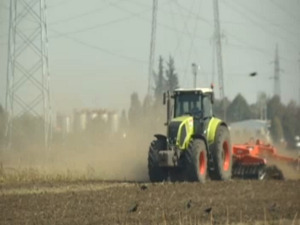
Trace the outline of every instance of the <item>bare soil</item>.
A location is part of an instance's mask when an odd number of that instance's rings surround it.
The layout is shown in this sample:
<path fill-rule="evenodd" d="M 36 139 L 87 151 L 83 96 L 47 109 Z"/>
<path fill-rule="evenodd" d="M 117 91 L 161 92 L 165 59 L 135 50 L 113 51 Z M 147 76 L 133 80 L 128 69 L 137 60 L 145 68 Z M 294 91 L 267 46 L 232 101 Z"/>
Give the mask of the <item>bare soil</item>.
<path fill-rule="evenodd" d="M 25 183 L 12 183 L 0 185 L 0 224 L 238 224 L 254 224 L 258 221 L 265 224 L 299 224 L 300 210 L 300 180 L 274 181 L 257 181 L 235 180 L 224 182 L 217 182 L 209 181 L 205 184 L 193 183 L 160 183 L 154 184 L 144 183 L 91 181 L 65 181 Z M 140 187 L 145 184 L 145 191 Z"/>

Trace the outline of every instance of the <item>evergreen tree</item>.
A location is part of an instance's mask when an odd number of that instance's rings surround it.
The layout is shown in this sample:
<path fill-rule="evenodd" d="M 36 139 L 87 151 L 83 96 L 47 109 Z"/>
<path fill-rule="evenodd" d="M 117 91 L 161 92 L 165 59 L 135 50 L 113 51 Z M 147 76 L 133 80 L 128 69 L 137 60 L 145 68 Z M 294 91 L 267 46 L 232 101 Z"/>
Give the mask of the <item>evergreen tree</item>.
<path fill-rule="evenodd" d="M 178 82 L 178 78 L 177 74 L 175 70 L 174 59 L 170 55 L 169 60 L 167 63 L 166 76 L 166 90 L 173 91 L 177 88 L 179 87 Z"/>
<path fill-rule="evenodd" d="M 246 120 L 252 118 L 252 115 L 251 110 L 247 102 L 244 97 L 240 94 L 238 94 L 229 106 L 227 110 L 227 116 L 228 120 L 232 122 L 237 121 Z"/>
<path fill-rule="evenodd" d="M 141 119 L 142 115 L 142 106 L 140 101 L 139 98 L 138 94 L 135 91 L 131 96 L 131 101 L 129 110 L 128 115 L 129 122 L 131 127 L 135 128 L 137 127 Z"/>
<path fill-rule="evenodd" d="M 295 117 L 297 116 L 297 110 L 296 103 L 293 101 L 291 101 L 284 109 L 283 114 L 281 120 L 283 129 L 284 137 L 288 144 L 288 146 L 292 147 L 294 144 L 294 139 L 297 134 L 296 131 L 296 129 L 299 118 Z"/>
<path fill-rule="evenodd" d="M 161 104 L 162 102 L 162 97 L 164 92 L 166 88 L 166 81 L 164 77 L 163 59 L 160 55 L 159 59 L 158 74 L 156 75 L 155 86 L 154 94 L 155 98 L 155 102 L 158 104 Z"/>
<path fill-rule="evenodd" d="M 272 120 L 275 116 L 276 116 L 281 120 L 284 113 L 284 107 L 281 103 L 280 98 L 278 96 L 274 96 L 268 101 L 267 106 L 267 110 L 268 118 Z"/>
<path fill-rule="evenodd" d="M 279 118 L 275 116 L 271 121 L 271 130 L 270 128 L 272 138 L 275 144 L 276 143 L 280 143 L 281 139 L 282 141 L 283 135 L 283 130 L 281 122 Z"/>
<path fill-rule="evenodd" d="M 6 123 L 6 119 L 5 112 L 2 106 L 0 104 L 0 148 L 4 145 L 5 131 Z"/>

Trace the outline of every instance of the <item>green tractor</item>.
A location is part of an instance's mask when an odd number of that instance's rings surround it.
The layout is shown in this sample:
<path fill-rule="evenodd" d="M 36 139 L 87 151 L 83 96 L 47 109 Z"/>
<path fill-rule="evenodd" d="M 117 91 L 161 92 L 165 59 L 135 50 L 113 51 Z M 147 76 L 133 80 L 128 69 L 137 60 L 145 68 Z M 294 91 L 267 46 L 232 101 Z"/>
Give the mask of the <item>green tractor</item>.
<path fill-rule="evenodd" d="M 231 178 L 232 162 L 232 150 L 229 130 L 225 122 L 213 116 L 212 107 L 214 100 L 213 88 L 196 88 L 194 89 L 177 89 L 172 93 L 168 92 L 164 94 L 164 98 L 163 102 L 167 105 L 167 135 L 158 134 L 154 135 L 157 138 L 150 145 L 148 156 L 148 171 L 151 182 L 159 182 L 167 180 L 176 181 L 204 182 L 208 176 L 213 180 L 227 180 Z"/>

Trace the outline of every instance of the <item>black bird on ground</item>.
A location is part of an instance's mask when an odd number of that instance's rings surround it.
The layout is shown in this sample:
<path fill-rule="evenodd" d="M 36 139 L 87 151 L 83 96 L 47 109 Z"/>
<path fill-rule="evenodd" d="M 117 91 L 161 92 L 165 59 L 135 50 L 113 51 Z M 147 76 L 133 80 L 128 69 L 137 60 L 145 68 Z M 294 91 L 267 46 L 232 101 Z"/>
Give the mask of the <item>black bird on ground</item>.
<path fill-rule="evenodd" d="M 273 203 L 268 209 L 269 209 L 269 211 L 273 212 L 277 210 L 278 208 L 278 207 L 277 203 Z"/>
<path fill-rule="evenodd" d="M 192 200 L 189 200 L 186 205 L 187 210 L 188 209 L 192 207 Z"/>
<path fill-rule="evenodd" d="M 210 208 L 206 208 L 204 211 L 209 214 L 212 210 L 212 207 L 208 207 Z"/>
<path fill-rule="evenodd" d="M 138 207 L 138 203 L 136 203 L 132 205 L 128 211 L 129 212 L 136 212 Z"/>
<path fill-rule="evenodd" d="M 143 190 L 144 190 L 148 189 L 147 185 L 143 184 L 141 186 L 140 184 L 140 189 Z"/>

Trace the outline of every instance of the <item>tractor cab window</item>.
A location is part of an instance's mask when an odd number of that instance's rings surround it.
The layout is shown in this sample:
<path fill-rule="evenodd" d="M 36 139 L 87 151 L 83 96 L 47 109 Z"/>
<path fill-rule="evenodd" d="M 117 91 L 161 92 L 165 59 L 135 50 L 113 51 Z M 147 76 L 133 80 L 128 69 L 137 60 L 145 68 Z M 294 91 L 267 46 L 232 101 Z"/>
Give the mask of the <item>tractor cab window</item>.
<path fill-rule="evenodd" d="M 203 117 L 205 118 L 214 116 L 213 115 L 212 111 L 212 107 L 211 96 L 209 95 L 205 95 L 203 98 Z"/>
<path fill-rule="evenodd" d="M 175 109 L 174 116 L 176 117 L 188 114 L 191 115 L 196 115 L 202 112 L 201 101 L 202 96 L 194 93 L 185 93 L 183 94 L 179 94 L 175 96 Z"/>

